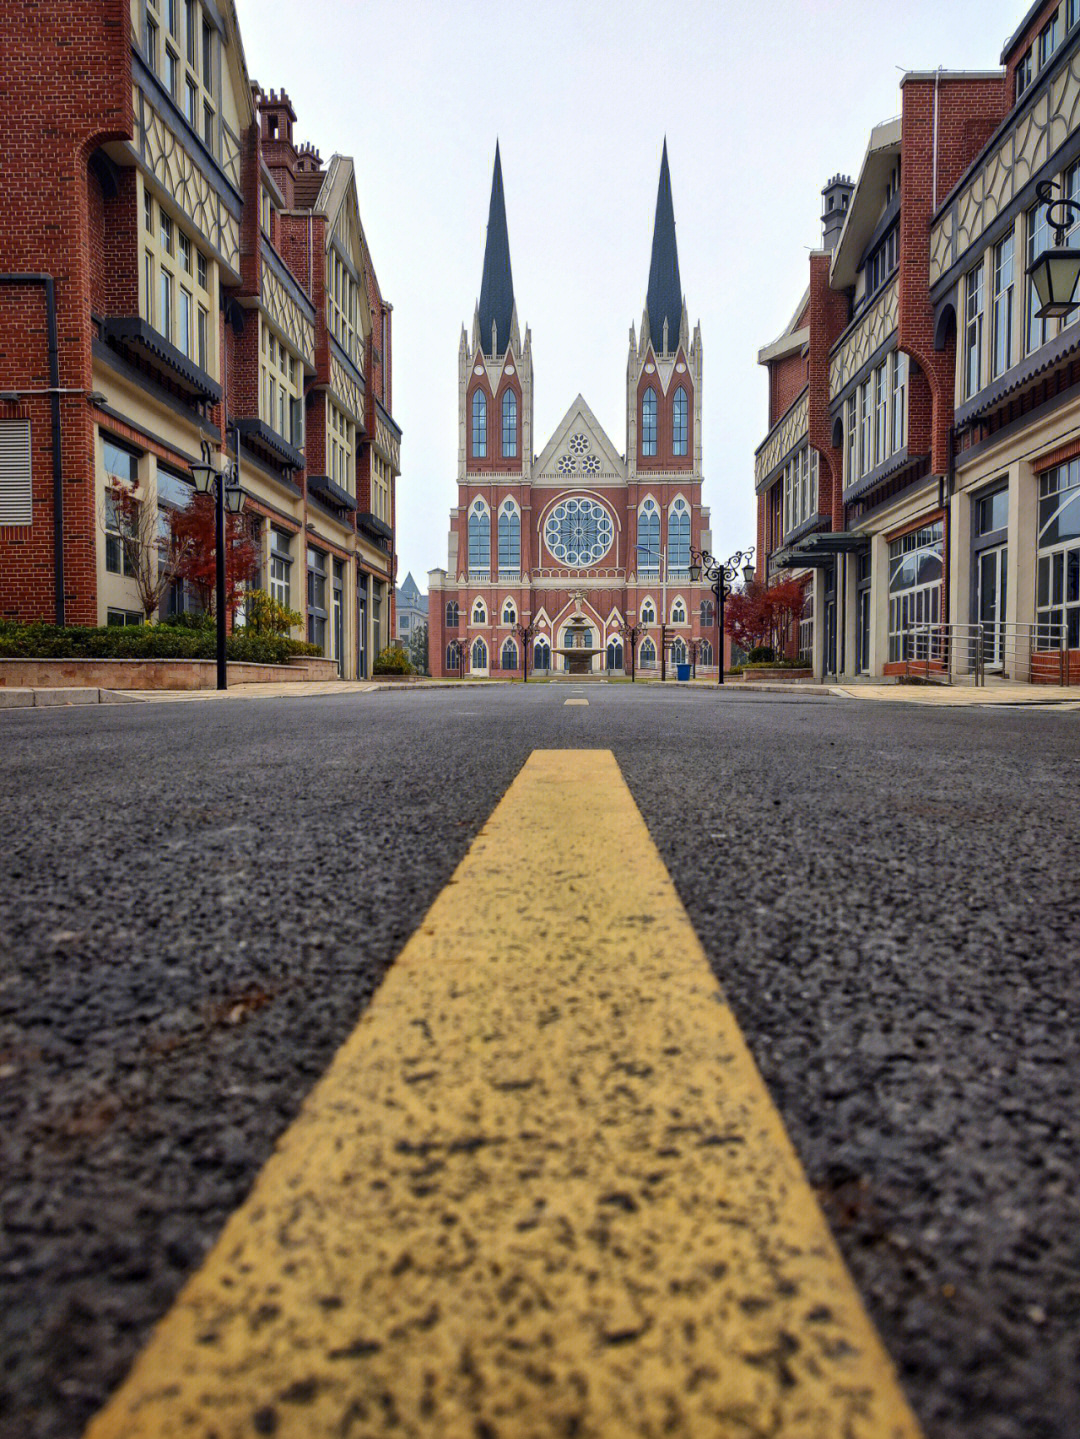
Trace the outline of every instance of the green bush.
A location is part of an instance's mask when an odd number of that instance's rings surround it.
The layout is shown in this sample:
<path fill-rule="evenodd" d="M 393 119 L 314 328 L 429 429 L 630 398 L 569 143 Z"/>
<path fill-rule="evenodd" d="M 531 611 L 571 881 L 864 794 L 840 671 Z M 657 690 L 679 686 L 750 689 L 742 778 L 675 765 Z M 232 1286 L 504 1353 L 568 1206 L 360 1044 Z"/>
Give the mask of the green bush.
<path fill-rule="evenodd" d="M 385 675 L 410 675 L 415 672 L 403 648 L 399 645 L 393 644 L 388 646 L 382 650 L 374 661 L 372 672 L 374 676 Z"/>
<path fill-rule="evenodd" d="M 47 623 L 18 624 L 0 621 L 0 658 L 69 658 L 134 659 L 182 658 L 214 659 L 216 655 L 216 634 L 212 618 L 208 626 L 202 623 L 90 627 L 75 626 L 59 627 Z M 322 656 L 321 647 L 293 639 L 285 635 L 259 634 L 240 628 L 227 637 L 228 659 L 258 663 L 284 664 L 293 656 Z M 190 616 L 192 622 L 200 617 Z"/>
<path fill-rule="evenodd" d="M 772 647 L 765 645 L 759 645 L 751 648 L 747 657 L 750 664 L 759 663 L 773 663 L 775 659 L 775 653 Z"/>
<path fill-rule="evenodd" d="M 302 624 L 302 615 L 290 609 L 263 590 L 250 590 L 245 593 L 246 628 L 254 633 L 284 635 L 293 627 Z"/>

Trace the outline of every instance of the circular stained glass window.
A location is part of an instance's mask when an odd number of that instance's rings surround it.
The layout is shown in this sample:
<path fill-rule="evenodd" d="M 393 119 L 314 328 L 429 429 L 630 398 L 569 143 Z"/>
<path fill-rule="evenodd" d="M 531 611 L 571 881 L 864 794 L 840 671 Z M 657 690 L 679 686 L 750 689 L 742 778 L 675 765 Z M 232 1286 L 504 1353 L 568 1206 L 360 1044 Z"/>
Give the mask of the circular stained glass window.
<path fill-rule="evenodd" d="M 614 525 L 610 514 L 597 502 L 584 497 L 573 497 L 558 503 L 551 512 L 544 526 L 544 541 L 551 555 L 562 564 L 575 568 L 583 568 L 596 563 L 608 552 L 614 540 Z"/>
<path fill-rule="evenodd" d="M 576 433 L 568 440 L 568 447 L 571 452 L 576 455 L 583 455 L 589 450 L 589 442 L 587 437 L 581 433 Z"/>
<path fill-rule="evenodd" d="M 576 472 L 577 464 L 576 460 L 569 456 L 563 455 L 558 460 L 556 464 L 556 469 L 559 474 L 572 474 Z"/>
<path fill-rule="evenodd" d="M 588 455 L 582 462 L 582 472 L 588 474 L 596 474 L 600 472 L 601 466 L 601 461 L 598 455 Z"/>

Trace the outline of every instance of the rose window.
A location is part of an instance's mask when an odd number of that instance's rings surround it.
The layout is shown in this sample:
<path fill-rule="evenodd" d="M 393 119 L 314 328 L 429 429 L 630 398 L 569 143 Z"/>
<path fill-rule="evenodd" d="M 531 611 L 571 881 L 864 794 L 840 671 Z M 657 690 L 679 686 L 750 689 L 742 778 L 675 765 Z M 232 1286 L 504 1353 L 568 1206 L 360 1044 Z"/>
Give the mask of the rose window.
<path fill-rule="evenodd" d="M 567 455 L 563 455 L 558 460 L 556 464 L 556 469 L 558 473 L 566 475 L 575 473 L 577 469 L 577 463 L 575 459 Z"/>
<path fill-rule="evenodd" d="M 587 437 L 581 433 L 576 433 L 568 440 L 568 449 L 574 454 L 579 456 L 585 454 L 589 448 L 589 442 Z"/>
<path fill-rule="evenodd" d="M 570 567 L 583 568 L 596 563 L 608 552 L 614 540 L 614 526 L 610 514 L 597 502 L 582 496 L 564 500 L 555 506 L 544 525 L 544 540 L 548 550 L 555 559 Z"/>
<path fill-rule="evenodd" d="M 588 455 L 582 462 L 582 472 L 586 474 L 594 475 L 599 473 L 601 469 L 601 461 L 598 455 Z"/>

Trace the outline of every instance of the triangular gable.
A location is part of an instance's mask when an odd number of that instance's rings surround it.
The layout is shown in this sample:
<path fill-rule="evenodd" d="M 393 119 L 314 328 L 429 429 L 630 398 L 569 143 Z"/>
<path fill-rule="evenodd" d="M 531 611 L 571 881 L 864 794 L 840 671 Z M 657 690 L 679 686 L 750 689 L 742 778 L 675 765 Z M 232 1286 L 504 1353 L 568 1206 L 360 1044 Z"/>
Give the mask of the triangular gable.
<path fill-rule="evenodd" d="M 315 207 L 327 216 L 327 244 L 335 243 L 349 260 L 359 277 L 358 315 L 364 341 L 370 336 L 372 324 L 368 279 L 369 256 L 359 211 L 354 165 L 351 157 L 335 154 L 331 159 Z"/>
<path fill-rule="evenodd" d="M 533 467 L 533 482 L 550 482 L 560 484 L 585 484 L 625 482 L 626 470 L 624 461 L 584 400 L 579 393 Z"/>
<path fill-rule="evenodd" d="M 222 49 L 222 93 L 220 100 L 222 118 L 239 142 L 255 118 L 255 109 L 251 82 L 249 78 L 236 9 L 232 0 L 225 0 L 218 10 L 225 33 Z M 238 171 L 240 151 L 236 154 L 237 175 L 233 176 L 227 144 L 224 165 L 239 190 L 240 178 Z"/>
<path fill-rule="evenodd" d="M 650 380 L 655 377 L 659 383 L 662 394 L 666 396 L 678 366 L 683 368 L 677 372 L 682 379 L 688 378 L 689 366 L 686 354 L 682 346 L 678 346 L 675 353 L 664 358 L 658 358 L 650 344 L 646 352 L 642 373 Z"/>
<path fill-rule="evenodd" d="M 570 598 L 555 615 L 554 629 L 556 630 L 579 610 L 576 599 Z M 603 621 L 600 614 L 584 593 L 581 602 L 581 614 L 591 618 L 602 631 Z"/>

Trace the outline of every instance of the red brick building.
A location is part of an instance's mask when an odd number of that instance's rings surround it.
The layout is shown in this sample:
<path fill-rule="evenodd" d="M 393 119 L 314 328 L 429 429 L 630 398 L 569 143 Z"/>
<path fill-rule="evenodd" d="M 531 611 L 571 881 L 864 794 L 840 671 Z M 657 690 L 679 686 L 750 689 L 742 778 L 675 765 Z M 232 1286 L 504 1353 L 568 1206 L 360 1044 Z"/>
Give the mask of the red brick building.
<path fill-rule="evenodd" d="M 353 161 L 337 154 L 324 167 L 315 149 L 294 143 L 295 114 L 285 92 L 265 94 L 247 77 L 234 5 L 189 0 L 151 0 L 137 8 L 118 0 L 75 3 L 42 11 L 28 4 L 4 5 L 0 73 L 9 141 L 5 212 L 0 224 L 0 618 L 89 624 L 133 622 L 141 617 L 139 599 L 119 548 L 109 494 L 118 482 L 162 514 L 187 502 L 203 441 L 238 463 L 261 559 L 258 583 L 303 615 L 303 629 L 349 675 L 366 673 L 372 654 L 392 636 L 395 483 L 400 464 L 400 433 L 392 417 L 390 305 L 382 298 L 359 215 Z M 192 597 L 177 583 L 167 590 L 161 609 L 187 607 Z"/>
<path fill-rule="evenodd" d="M 500 156 L 496 153 L 481 291 L 470 334 L 462 331 L 459 355 L 459 436 L 457 502 L 451 513 L 447 568 L 429 574 L 429 660 L 435 675 L 471 674 L 520 674 L 525 658 L 518 625 L 533 625 L 528 657 L 529 671 L 561 670 L 567 662 L 560 654 L 580 595 L 594 671 L 630 671 L 623 626 L 638 626 L 637 669 L 652 672 L 696 657 L 699 670 L 716 670 L 716 615 L 708 585 L 690 580 L 691 551 L 710 548 L 709 515 L 701 503 L 702 346 L 699 327 L 691 337 L 680 280 L 666 145 L 661 167 L 646 304 L 638 336 L 631 326 L 626 385 L 626 451 L 620 454 L 580 394 L 538 454 L 534 448 L 531 332 L 521 335 L 513 289 Z"/>
<path fill-rule="evenodd" d="M 758 354 L 769 373 L 769 432 L 756 454 L 759 575 L 769 579 L 785 571 L 804 577 L 806 601 L 799 645 L 819 674 L 886 676 L 905 673 L 916 660 L 931 674 L 969 677 L 988 672 L 1024 679 L 1080 674 L 1080 569 L 1080 446 L 1070 447 L 1080 414 L 1080 309 L 1061 319 L 1042 319 L 1027 267 L 1052 241 L 1035 185 L 1050 180 L 1066 196 L 1080 199 L 1080 3 L 1043 1 L 1031 8 L 1006 46 L 997 72 L 912 72 L 901 81 L 902 114 L 874 128 L 856 184 L 837 176 L 825 189 L 824 243 L 810 258 L 808 287 L 784 333 Z M 1080 244 L 1080 229 L 1072 223 L 1068 244 Z"/>

